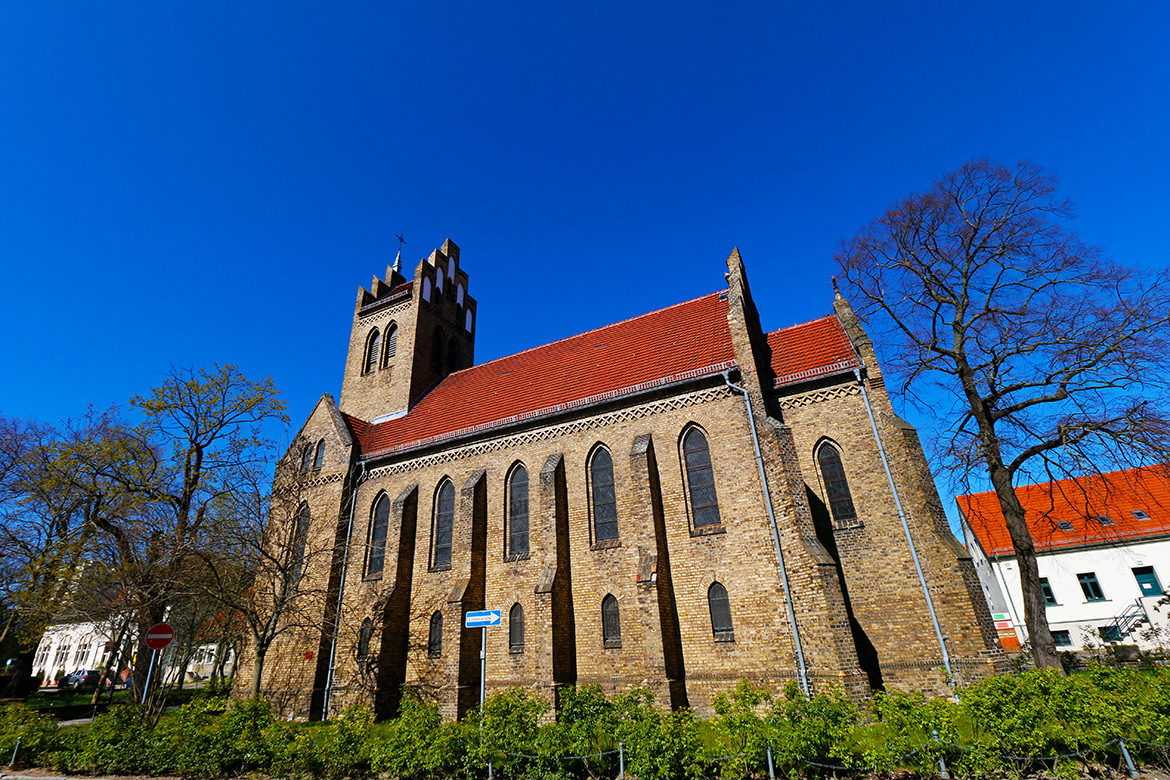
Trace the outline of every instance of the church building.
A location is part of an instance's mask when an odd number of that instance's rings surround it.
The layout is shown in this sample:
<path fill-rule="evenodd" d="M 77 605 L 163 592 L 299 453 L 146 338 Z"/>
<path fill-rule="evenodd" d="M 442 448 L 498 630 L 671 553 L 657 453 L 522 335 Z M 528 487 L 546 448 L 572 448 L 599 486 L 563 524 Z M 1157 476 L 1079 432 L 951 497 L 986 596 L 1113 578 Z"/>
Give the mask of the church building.
<path fill-rule="evenodd" d="M 298 475 L 295 519 L 272 514 L 271 525 L 294 522 L 302 603 L 295 624 L 276 638 L 261 667 L 260 688 L 289 717 L 321 719 L 355 702 L 368 702 L 379 717 L 393 716 L 405 691 L 436 701 L 445 718 L 459 718 L 479 704 L 483 638 L 486 691 L 524 687 L 553 702 L 562 687 L 598 683 L 609 693 L 648 687 L 659 705 L 711 714 L 714 697 L 744 678 L 777 691 L 792 681 L 812 695 L 836 686 L 858 700 L 883 687 L 950 695 L 951 687 L 1002 670 L 1004 658 L 970 556 L 951 534 L 916 432 L 893 411 L 871 341 L 840 294 L 819 320 L 763 331 L 738 250 L 727 259 L 726 287 L 701 297 L 485 363 L 473 362 L 478 310 L 456 245 L 448 240 L 404 278 L 397 264 L 358 293 L 340 397 L 322 396 L 277 470 Z M 467 612 L 499 610 L 499 623 L 484 630 L 464 627 Z M 240 684 L 252 677 L 254 648 L 241 659 Z"/>

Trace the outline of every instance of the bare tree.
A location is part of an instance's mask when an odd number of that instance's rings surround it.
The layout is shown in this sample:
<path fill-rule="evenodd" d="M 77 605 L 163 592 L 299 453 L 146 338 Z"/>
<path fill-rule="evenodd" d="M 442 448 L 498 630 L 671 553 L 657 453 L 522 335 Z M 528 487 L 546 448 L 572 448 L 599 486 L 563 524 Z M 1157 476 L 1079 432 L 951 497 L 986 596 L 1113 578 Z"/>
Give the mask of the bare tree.
<path fill-rule="evenodd" d="M 902 389 L 927 402 L 949 433 L 940 446 L 944 467 L 963 481 L 978 474 L 988 479 L 999 500 L 1019 563 L 1026 621 L 1037 666 L 1060 666 L 1045 614 L 1033 541 L 1014 487 L 1024 481 L 1038 481 L 1164 461 L 1170 444 L 1170 423 L 1165 404 L 1170 383 L 1170 279 L 1165 271 L 1138 271 L 1109 262 L 1064 226 L 1073 209 L 1056 195 L 1056 177 L 1030 161 L 1011 167 L 976 159 L 940 178 L 928 192 L 908 196 L 844 244 L 837 258 L 860 314 L 882 339 L 884 365 L 901 379 Z"/>

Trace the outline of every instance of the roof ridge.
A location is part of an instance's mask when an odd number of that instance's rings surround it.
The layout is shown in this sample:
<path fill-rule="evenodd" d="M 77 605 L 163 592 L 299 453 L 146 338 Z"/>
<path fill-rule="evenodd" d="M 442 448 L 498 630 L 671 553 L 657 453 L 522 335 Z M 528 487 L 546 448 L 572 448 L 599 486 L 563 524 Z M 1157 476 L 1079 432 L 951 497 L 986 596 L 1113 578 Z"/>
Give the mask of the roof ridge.
<path fill-rule="evenodd" d="M 515 353 L 498 357 L 486 362 L 473 365 L 450 374 L 448 376 L 462 374 L 491 365 L 497 362 L 520 356 L 533 351 L 558 344 L 631 322 L 635 320 L 653 315 L 719 295 L 724 291 L 719 290 L 684 301 L 627 318 L 619 321 L 571 335 L 546 343 L 533 346 Z"/>
<path fill-rule="evenodd" d="M 836 315 L 833 313 L 829 313 L 804 322 L 794 324 L 782 327 L 772 331 L 768 331 L 765 335 L 769 336 L 775 334 L 794 329 L 804 327 L 813 323 L 828 319 L 836 319 Z"/>

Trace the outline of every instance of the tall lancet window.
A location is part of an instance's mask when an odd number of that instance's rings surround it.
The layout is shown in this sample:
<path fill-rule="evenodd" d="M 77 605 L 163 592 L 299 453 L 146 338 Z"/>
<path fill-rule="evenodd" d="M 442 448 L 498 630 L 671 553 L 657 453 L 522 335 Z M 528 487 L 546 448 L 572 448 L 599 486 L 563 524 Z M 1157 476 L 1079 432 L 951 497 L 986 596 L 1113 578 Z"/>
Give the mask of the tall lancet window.
<path fill-rule="evenodd" d="M 452 558 L 452 541 L 455 495 L 454 487 L 449 479 L 445 479 L 437 492 L 435 503 L 433 527 L 432 569 L 450 568 Z"/>
<path fill-rule="evenodd" d="M 513 558 L 527 557 L 529 551 L 529 489 L 527 472 L 523 464 L 517 464 L 508 479 L 508 557 Z"/>
<path fill-rule="evenodd" d="M 825 487 L 832 517 L 835 522 L 840 523 L 854 520 L 857 516 L 840 454 L 835 447 L 827 443 L 821 446 L 818 452 L 818 462 Z"/>
<path fill-rule="evenodd" d="M 619 539 L 613 467 L 612 457 L 606 447 L 598 447 L 590 462 L 590 483 L 593 515 L 594 543 Z"/>
<path fill-rule="evenodd" d="M 696 528 L 720 525 L 720 515 L 707 439 L 700 429 L 692 426 L 683 437 L 682 447 L 693 523 Z"/>

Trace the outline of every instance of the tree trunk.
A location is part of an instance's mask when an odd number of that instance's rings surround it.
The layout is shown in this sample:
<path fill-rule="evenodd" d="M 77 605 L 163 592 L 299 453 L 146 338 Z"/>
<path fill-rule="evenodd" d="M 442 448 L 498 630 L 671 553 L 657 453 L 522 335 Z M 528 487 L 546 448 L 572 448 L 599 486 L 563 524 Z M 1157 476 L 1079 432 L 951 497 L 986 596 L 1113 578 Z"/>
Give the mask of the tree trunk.
<path fill-rule="evenodd" d="M 258 644 L 256 648 L 250 694 L 253 698 L 260 696 L 260 690 L 264 661 L 267 651 L 267 647 L 262 647 Z"/>
<path fill-rule="evenodd" d="M 1024 511 L 1012 484 L 1010 475 L 1005 467 L 993 465 L 991 469 L 991 480 L 998 498 L 1013 545 L 1018 562 L 1025 623 L 1035 663 L 1038 668 L 1051 667 L 1064 671 L 1047 621 L 1045 599 L 1039 585 L 1038 563 L 1031 534 L 1025 522 Z"/>

